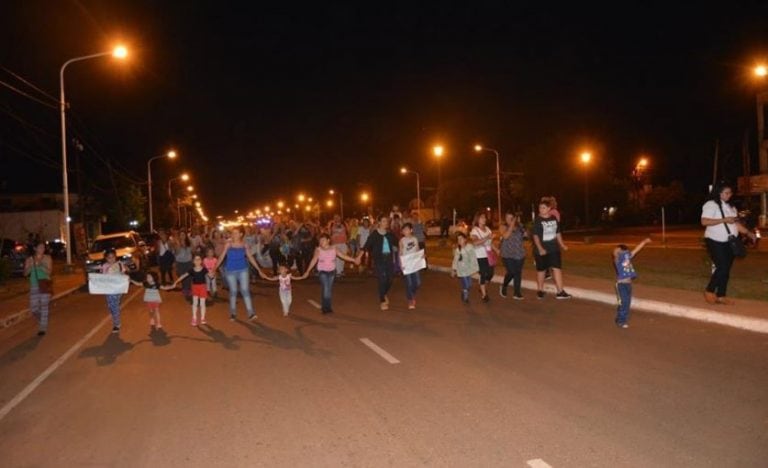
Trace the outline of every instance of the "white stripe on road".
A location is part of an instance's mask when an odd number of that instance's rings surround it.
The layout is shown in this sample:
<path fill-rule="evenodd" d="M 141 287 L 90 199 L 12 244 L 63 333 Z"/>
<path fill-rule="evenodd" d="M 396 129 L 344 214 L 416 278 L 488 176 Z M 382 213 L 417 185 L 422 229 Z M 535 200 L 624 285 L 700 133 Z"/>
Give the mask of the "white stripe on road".
<path fill-rule="evenodd" d="M 385 360 L 391 364 L 396 364 L 400 363 L 400 361 L 383 349 L 377 345 L 367 338 L 360 338 L 360 341 L 376 353 Z"/>
<path fill-rule="evenodd" d="M 81 347 L 96 334 L 101 327 L 111 320 L 111 316 L 108 315 L 89 332 L 38 376 L 10 401 L 0 409 L 0 421 L 27 397 Z M 143 289 L 139 289 L 122 303 L 121 307 L 124 307 L 140 293 Z"/>
<path fill-rule="evenodd" d="M 314 307 L 318 309 L 322 308 L 321 307 L 321 305 L 317 302 L 311 299 L 307 301 Z"/>
<path fill-rule="evenodd" d="M 533 460 L 528 460 L 527 463 L 531 468 L 552 468 L 551 466 L 541 459 L 531 459 Z"/>

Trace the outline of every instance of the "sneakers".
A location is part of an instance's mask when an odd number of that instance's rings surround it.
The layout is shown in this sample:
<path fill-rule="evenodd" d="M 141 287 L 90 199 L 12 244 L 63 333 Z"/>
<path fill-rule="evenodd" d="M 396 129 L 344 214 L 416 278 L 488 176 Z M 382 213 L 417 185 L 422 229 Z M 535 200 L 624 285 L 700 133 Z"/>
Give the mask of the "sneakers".
<path fill-rule="evenodd" d="M 514 296 L 513 294 L 513 299 L 516 300 L 522 300 L 525 298 L 521 295 L 515 294 Z"/>
<path fill-rule="evenodd" d="M 506 298 L 507 297 L 507 293 L 506 288 L 505 289 L 502 285 L 499 290 L 499 294 L 502 298 Z"/>
<path fill-rule="evenodd" d="M 556 294 L 555 298 L 559 300 L 567 299 L 571 299 L 573 297 L 564 290 L 562 290 Z"/>
<path fill-rule="evenodd" d="M 388 310 L 389 308 L 389 306 L 388 302 L 381 302 L 380 305 L 381 310 L 384 311 Z"/>
<path fill-rule="evenodd" d="M 467 290 L 463 290 L 461 294 L 461 299 L 464 304 L 469 304 L 469 293 Z"/>
<path fill-rule="evenodd" d="M 41 337 L 46 335 L 46 331 L 44 330 L 40 330 L 37 332 L 37 336 Z"/>
<path fill-rule="evenodd" d="M 725 297 L 718 297 L 716 300 L 717 305 L 718 304 L 727 305 L 735 305 L 735 302 L 732 300 Z"/>
<path fill-rule="evenodd" d="M 408 303 L 408 309 L 411 310 L 415 309 L 416 307 L 416 301 L 414 300 L 410 300 Z"/>
<path fill-rule="evenodd" d="M 198 323 L 196 319 L 192 319 L 191 324 L 191 326 L 195 327 L 199 324 Z"/>
<path fill-rule="evenodd" d="M 333 314 L 333 310 L 330 308 L 326 308 L 328 309 L 322 309 L 322 314 Z"/>
<path fill-rule="evenodd" d="M 542 299 L 546 296 L 545 295 L 544 291 L 539 290 L 537 293 L 537 299 L 541 300 Z"/>
<path fill-rule="evenodd" d="M 116 326 L 115 325 L 112 329 L 112 333 L 114 334 L 119 333 L 120 329 L 120 327 Z"/>
<path fill-rule="evenodd" d="M 617 323 L 617 327 L 622 328 L 620 329 L 625 329 L 629 328 L 629 325 L 626 323 Z"/>
<path fill-rule="evenodd" d="M 717 302 L 717 298 L 715 294 L 713 292 L 705 291 L 704 294 L 705 301 L 710 304 L 716 304 Z"/>
<path fill-rule="evenodd" d="M 483 296 L 482 295 L 481 301 L 484 303 L 488 303 L 490 300 L 489 296 L 487 294 Z"/>
<path fill-rule="evenodd" d="M 231 313 L 229 319 L 232 323 L 233 322 L 236 320 L 236 315 L 232 314 Z"/>
<path fill-rule="evenodd" d="M 248 316 L 248 320 L 252 322 L 256 320 L 257 320 L 257 315 L 254 313 Z"/>

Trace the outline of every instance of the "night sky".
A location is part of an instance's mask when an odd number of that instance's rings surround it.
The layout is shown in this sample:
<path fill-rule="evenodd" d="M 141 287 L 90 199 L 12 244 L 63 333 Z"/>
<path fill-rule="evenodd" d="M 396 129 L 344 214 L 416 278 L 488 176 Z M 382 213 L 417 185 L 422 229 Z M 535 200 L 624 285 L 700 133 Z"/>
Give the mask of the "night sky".
<path fill-rule="evenodd" d="M 180 153 L 180 160 L 153 164 L 154 179 L 159 185 L 185 168 L 190 171 L 209 215 L 225 214 L 307 190 L 317 192 L 341 186 L 350 199 L 362 185 L 372 186 L 378 200 L 396 200 L 413 190 L 413 181 L 396 172 L 402 163 L 422 172 L 425 186 L 434 185 L 435 166 L 428 149 L 437 141 L 446 146 L 442 177 L 491 174 L 494 160 L 475 156 L 470 148 L 477 140 L 501 150 L 503 170 L 524 172 L 532 197 L 553 192 L 566 199 L 580 187 L 575 160 L 582 148 L 591 148 L 603 170 L 625 177 L 641 153 L 651 156 L 654 182 L 682 181 L 689 191 L 703 191 L 710 182 L 715 141 L 720 138 L 722 170 L 730 178 L 741 174 L 741 141 L 746 130 L 753 153 L 755 144 L 754 82 L 748 73 L 757 60 L 768 57 L 768 2 L 746 2 L 713 9 L 697 6 L 648 6 L 648 2 L 617 2 L 596 6 L 575 2 L 542 6 L 540 2 L 461 2 L 465 6 L 449 6 L 449 2 L 414 2 L 400 6 L 388 2 L 307 6 L 297 2 L 255 6 L 257 2 L 10 0 L 0 5 L 0 65 L 58 96 L 58 68 L 69 58 L 110 49 L 115 42 L 124 41 L 132 51 L 128 63 L 117 63 L 109 58 L 74 64 L 67 72 L 67 93 L 74 115 L 73 131 L 88 143 L 82 156 L 89 184 L 108 189 L 104 160 L 109 160 L 127 179 L 145 180 L 146 160 L 172 146 Z M 57 111 L 0 87 L 0 191 L 60 191 Z M 0 82 L 20 83 L 0 68 Z"/>

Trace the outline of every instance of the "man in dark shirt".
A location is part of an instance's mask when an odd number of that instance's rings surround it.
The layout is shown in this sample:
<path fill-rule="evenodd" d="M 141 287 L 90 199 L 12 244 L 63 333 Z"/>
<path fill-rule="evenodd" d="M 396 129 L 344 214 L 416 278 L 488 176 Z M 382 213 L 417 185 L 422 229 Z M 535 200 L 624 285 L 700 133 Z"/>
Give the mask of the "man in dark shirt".
<path fill-rule="evenodd" d="M 568 248 L 563 241 L 558 220 L 551 213 L 551 203 L 545 199 L 539 203 L 539 214 L 534 220 L 533 227 L 534 255 L 537 273 L 538 299 L 543 299 L 545 295 L 543 288 L 546 270 L 551 269 L 557 290 L 556 299 L 568 299 L 572 298 L 563 288 L 561 265 L 561 255 L 560 250 L 566 251 Z"/>

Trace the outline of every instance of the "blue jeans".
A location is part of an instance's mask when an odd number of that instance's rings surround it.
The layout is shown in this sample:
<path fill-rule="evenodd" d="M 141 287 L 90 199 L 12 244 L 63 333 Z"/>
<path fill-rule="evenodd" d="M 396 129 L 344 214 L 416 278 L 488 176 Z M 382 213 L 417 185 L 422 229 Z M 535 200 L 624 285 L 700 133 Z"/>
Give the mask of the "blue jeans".
<path fill-rule="evenodd" d="M 255 315 L 250 294 L 249 285 L 249 274 L 248 269 L 237 271 L 226 271 L 225 276 L 229 289 L 229 294 L 230 316 L 236 316 L 236 304 L 238 288 L 238 282 L 240 287 L 240 291 L 244 301 L 249 318 Z"/>
<path fill-rule="evenodd" d="M 417 271 L 408 275 L 404 275 L 406 286 L 406 296 L 409 301 L 415 299 L 416 293 L 421 284 L 420 273 L 421 272 Z"/>
<path fill-rule="evenodd" d="M 385 297 L 388 293 L 391 287 L 394 274 L 394 266 L 391 258 L 388 256 L 383 261 L 375 262 L 374 268 L 378 281 L 378 290 L 380 302 L 385 302 Z"/>
<path fill-rule="evenodd" d="M 632 283 L 616 283 L 616 287 L 618 302 L 617 313 L 615 321 L 617 325 L 626 324 L 629 318 L 632 294 Z"/>
<path fill-rule="evenodd" d="M 335 278 L 335 271 L 319 271 L 318 275 L 321 285 L 321 311 L 326 312 L 332 310 L 331 304 L 333 283 Z"/>
<path fill-rule="evenodd" d="M 465 277 L 458 277 L 462 291 L 462 300 L 468 300 L 469 296 L 469 292 L 472 284 L 472 279 L 470 275 Z"/>
<path fill-rule="evenodd" d="M 106 295 L 106 300 L 111 317 L 112 317 L 113 327 L 120 327 L 121 325 L 120 308 L 121 294 L 114 295 Z"/>

